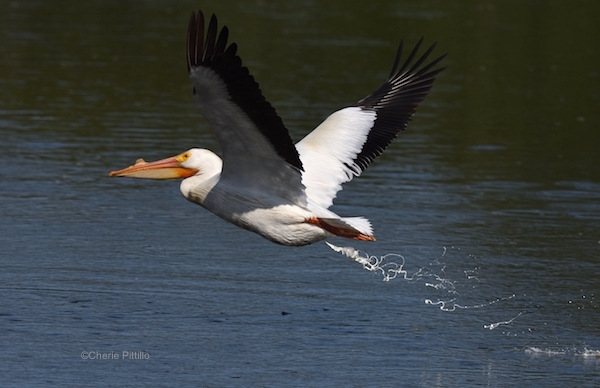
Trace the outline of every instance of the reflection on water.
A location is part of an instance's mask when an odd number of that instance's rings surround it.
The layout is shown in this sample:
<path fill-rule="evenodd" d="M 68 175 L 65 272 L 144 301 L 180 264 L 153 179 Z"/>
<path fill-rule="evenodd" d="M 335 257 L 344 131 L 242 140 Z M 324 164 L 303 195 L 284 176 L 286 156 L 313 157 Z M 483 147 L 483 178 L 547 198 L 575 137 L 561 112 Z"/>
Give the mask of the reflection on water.
<path fill-rule="evenodd" d="M 180 197 L 177 182 L 166 183 L 110 180 L 106 172 L 140 158 L 159 159 L 197 145 L 219 151 L 211 131 L 193 109 L 184 58 L 185 29 L 194 2 L 11 2 L 0 5 L 0 135 L 0 195 L 2 199 L 0 231 L 0 277 L 3 379 L 14 384 L 75 385 L 91 381 L 120 384 L 134 376 L 147 385 L 193 385 L 210 382 L 216 386 L 395 386 L 399 380 L 409 386 L 595 386 L 599 380 L 600 177 L 599 52 L 594 38 L 599 35 L 600 4 L 590 0 L 569 8 L 558 2 L 375 2 L 353 6 L 334 1 L 324 3 L 204 2 L 206 12 L 217 12 L 264 91 L 297 140 L 332 111 L 364 97 L 387 76 L 400 35 L 411 45 L 422 35 L 449 54 L 444 71 L 406 133 L 360 178 L 348 185 L 335 202 L 338 213 L 367 216 L 374 223 L 377 244 L 331 241 L 338 246 L 351 246 L 380 261 L 357 263 L 320 244 L 300 249 L 278 247 L 223 222 Z M 144 351 L 151 357 L 136 363 L 80 359 L 81 351 L 103 352 Z M 373 262 L 388 272 L 363 270 Z"/>

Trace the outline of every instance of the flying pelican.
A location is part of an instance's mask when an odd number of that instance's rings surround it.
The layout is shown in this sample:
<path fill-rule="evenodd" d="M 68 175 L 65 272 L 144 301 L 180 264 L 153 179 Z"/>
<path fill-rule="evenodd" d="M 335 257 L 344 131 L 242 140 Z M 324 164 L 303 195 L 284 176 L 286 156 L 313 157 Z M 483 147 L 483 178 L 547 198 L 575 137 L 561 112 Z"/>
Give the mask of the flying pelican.
<path fill-rule="evenodd" d="M 208 150 L 193 148 L 176 156 L 153 162 L 140 159 L 133 165 L 124 169 L 110 172 L 110 176 L 156 179 L 183 178 L 180 188 L 186 199 L 202 206 L 227 221 L 258 234 L 275 243 L 292 246 L 302 246 L 335 236 L 375 242 L 370 222 L 364 217 L 341 217 L 329 209 L 342 184 L 361 174 L 376 157 L 380 155 L 395 137 L 406 128 L 418 105 L 428 93 L 436 76 L 444 68 L 432 69 L 445 55 L 423 65 L 434 48 L 435 43 L 412 65 L 423 39 L 419 41 L 406 60 L 401 64 L 403 45 L 401 40 L 389 79 L 378 89 L 352 106 L 334 112 L 314 130 L 294 145 L 287 130 L 271 104 L 267 102 L 254 78 L 242 64 L 235 42 L 228 45 L 228 27 L 223 27 L 218 34 L 217 17 L 213 14 L 206 30 L 202 11 L 192 12 L 187 37 L 187 64 L 197 108 L 214 130 L 221 146 L 223 158 Z"/>

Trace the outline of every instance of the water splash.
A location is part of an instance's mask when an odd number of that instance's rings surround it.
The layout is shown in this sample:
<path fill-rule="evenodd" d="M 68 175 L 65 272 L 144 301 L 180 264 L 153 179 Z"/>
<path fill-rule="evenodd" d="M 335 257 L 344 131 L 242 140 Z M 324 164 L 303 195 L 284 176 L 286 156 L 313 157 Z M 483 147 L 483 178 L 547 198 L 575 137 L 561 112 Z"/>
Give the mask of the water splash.
<path fill-rule="evenodd" d="M 436 305 L 440 306 L 440 309 L 444 311 L 454 311 L 458 309 L 471 309 L 487 307 L 499 302 L 509 300 L 514 298 L 517 296 L 514 294 L 510 296 L 502 298 L 497 298 L 491 301 L 478 304 L 470 305 L 461 305 L 455 302 L 458 299 L 454 298 L 449 300 L 439 300 L 435 302 L 430 299 L 425 299 L 425 304 L 432 305 Z M 508 321 L 506 321 L 495 323 L 488 325 L 484 325 L 485 328 L 490 328 L 491 331 L 498 326 L 504 324 L 508 324 L 518 317 L 518 316 Z M 457 291 L 456 294 L 460 295 Z M 518 315 L 520 315 L 524 312 L 522 312 Z M 490 327 L 487 326 L 494 326 Z"/>
<path fill-rule="evenodd" d="M 493 330 L 499 326 L 502 325 L 507 325 L 511 324 L 514 320 L 521 316 L 524 312 L 520 312 L 520 313 L 511 319 L 510 320 L 493 323 L 488 325 L 484 325 L 484 328 L 491 330 Z"/>
<path fill-rule="evenodd" d="M 326 241 L 329 247 L 362 265 L 364 269 L 381 275 L 384 282 L 388 282 L 399 277 L 410 282 L 423 281 L 425 287 L 433 288 L 436 292 L 444 294 L 447 298 L 440 298 L 435 301 L 429 298 L 424 300 L 425 305 L 439 306 L 441 311 L 450 312 L 465 309 L 474 309 L 487 307 L 499 302 L 516 298 L 514 294 L 507 297 L 497 298 L 491 301 L 477 304 L 466 305 L 457 303 L 460 296 L 459 287 L 465 287 L 473 290 L 480 281 L 477 275 L 477 268 L 463 271 L 462 281 L 451 279 L 446 272 L 447 265 L 440 260 L 447 254 L 445 246 L 439 259 L 435 259 L 426 266 L 422 267 L 410 274 L 405 268 L 406 260 L 401 254 L 391 253 L 381 256 L 370 255 L 365 252 L 357 250 L 352 247 L 339 247 Z M 508 325 L 520 316 L 522 312 L 509 320 L 484 325 L 485 328 L 492 330 L 501 325 Z"/>
<path fill-rule="evenodd" d="M 371 272 L 379 272 L 383 277 L 383 281 L 387 282 L 401 275 L 406 280 L 412 280 L 419 274 L 420 270 L 411 276 L 408 276 L 408 272 L 404 270 L 405 260 L 402 255 L 393 253 L 384 255 L 380 257 L 368 255 L 367 253 L 357 250 L 352 247 L 339 247 L 328 242 L 325 243 L 335 251 L 340 253 L 357 262 L 363 266 L 363 268 Z M 388 260 L 394 258 L 400 261 L 401 264 Z"/>
<path fill-rule="evenodd" d="M 595 360 L 599 360 L 600 362 L 600 350 L 596 350 L 590 349 L 586 347 L 587 348 L 584 348 L 580 355 L 586 359 Z"/>
<path fill-rule="evenodd" d="M 554 347 L 534 346 L 529 346 L 524 349 L 525 353 L 532 356 L 565 356 L 583 359 L 584 362 L 591 362 L 595 363 L 600 362 L 600 350 L 591 349 L 586 345 L 581 346 Z"/>
<path fill-rule="evenodd" d="M 398 277 L 408 281 L 416 281 L 422 279 L 425 281 L 424 285 L 438 290 L 442 290 L 449 294 L 459 295 L 457 288 L 457 282 L 449 279 L 446 273 L 446 264 L 435 259 L 428 265 L 419 269 L 411 274 L 404 268 L 406 261 L 402 255 L 395 253 L 391 253 L 380 256 L 370 255 L 365 252 L 357 250 L 352 247 L 339 247 L 326 241 L 326 243 L 329 247 L 335 251 L 340 253 L 362 265 L 364 269 L 381 274 L 383 282 L 388 282 Z M 476 270 L 468 270 L 464 272 L 464 277 L 469 281 L 480 282 L 476 275 Z M 440 259 L 445 256 L 447 250 L 444 246 Z M 438 304 L 439 302 L 433 302 L 429 301 L 428 304 Z"/>
<path fill-rule="evenodd" d="M 556 350 L 556 349 L 543 348 L 534 346 L 524 348 L 524 352 L 528 354 L 535 355 L 545 355 L 549 356 L 556 355 L 563 355 L 567 353 L 567 351 L 563 349 Z"/>

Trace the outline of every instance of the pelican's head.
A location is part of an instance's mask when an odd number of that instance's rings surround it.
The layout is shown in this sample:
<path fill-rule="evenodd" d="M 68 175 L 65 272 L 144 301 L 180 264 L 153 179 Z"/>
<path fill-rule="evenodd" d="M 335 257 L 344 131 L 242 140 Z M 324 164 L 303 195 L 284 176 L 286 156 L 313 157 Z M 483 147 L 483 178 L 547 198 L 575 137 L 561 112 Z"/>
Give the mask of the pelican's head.
<path fill-rule="evenodd" d="M 135 164 L 124 169 L 110 172 L 108 176 L 114 176 L 138 178 L 151 179 L 182 179 L 201 174 L 208 174 L 212 175 L 217 172 L 220 172 L 222 165 L 221 159 L 211 151 L 204 149 L 198 149 L 194 148 L 175 156 L 153 162 L 147 162 L 142 159 L 138 159 Z"/>

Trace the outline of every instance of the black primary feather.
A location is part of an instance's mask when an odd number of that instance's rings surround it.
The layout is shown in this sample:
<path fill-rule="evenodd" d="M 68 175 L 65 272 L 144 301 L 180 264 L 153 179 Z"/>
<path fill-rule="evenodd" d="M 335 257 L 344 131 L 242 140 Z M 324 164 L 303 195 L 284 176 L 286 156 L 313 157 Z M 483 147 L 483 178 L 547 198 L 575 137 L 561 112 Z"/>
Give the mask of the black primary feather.
<path fill-rule="evenodd" d="M 228 30 L 225 25 L 217 35 L 218 28 L 216 15 L 212 14 L 204 37 L 205 24 L 203 12 L 199 10 L 197 16 L 192 12 L 188 29 L 187 52 L 188 72 L 197 67 L 206 67 L 211 69 L 219 75 L 227 86 L 227 90 L 231 99 L 248 117 L 273 146 L 277 153 L 281 157 L 289 164 L 301 170 L 303 169 L 298 153 L 288 132 L 273 106 L 263 96 L 258 84 L 245 66 L 237 54 L 237 46 L 234 42 L 227 46 Z"/>
<path fill-rule="evenodd" d="M 361 151 L 353 162 L 364 170 L 376 157 L 380 155 L 397 135 L 405 130 L 418 105 L 423 101 L 431 88 L 436 76 L 445 68 L 430 70 L 441 61 L 447 54 L 440 56 L 425 66 L 421 67 L 435 47 L 435 42 L 411 67 L 411 63 L 415 57 L 424 39 L 421 38 L 399 70 L 403 49 L 403 40 L 400 43 L 389 78 L 383 85 L 372 94 L 357 102 L 355 106 L 376 112 L 376 119 L 373 126 Z"/>

